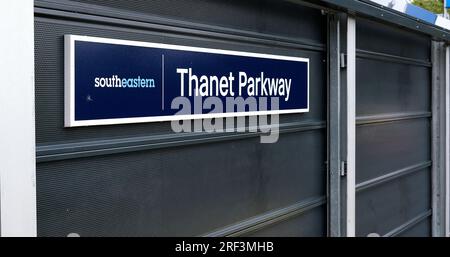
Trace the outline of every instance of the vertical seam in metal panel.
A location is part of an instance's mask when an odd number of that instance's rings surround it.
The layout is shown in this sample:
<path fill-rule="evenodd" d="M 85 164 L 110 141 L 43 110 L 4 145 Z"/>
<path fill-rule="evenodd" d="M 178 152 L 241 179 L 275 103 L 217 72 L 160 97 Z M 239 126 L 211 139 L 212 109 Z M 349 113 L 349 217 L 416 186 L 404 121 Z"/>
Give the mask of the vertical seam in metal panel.
<path fill-rule="evenodd" d="M 355 167 L 355 150 L 356 138 L 355 140 L 356 132 L 356 119 L 356 76 L 356 22 L 355 18 L 349 16 L 347 22 L 347 200 L 346 225 L 347 237 L 355 237 Z"/>

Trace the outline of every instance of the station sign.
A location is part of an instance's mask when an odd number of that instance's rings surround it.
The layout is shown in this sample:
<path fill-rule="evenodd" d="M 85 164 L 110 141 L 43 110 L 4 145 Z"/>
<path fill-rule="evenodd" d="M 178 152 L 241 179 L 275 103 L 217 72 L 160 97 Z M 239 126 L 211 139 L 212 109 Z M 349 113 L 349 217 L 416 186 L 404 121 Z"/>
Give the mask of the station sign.
<path fill-rule="evenodd" d="M 309 112 L 309 59 L 298 57 L 185 46 L 71 35 L 65 35 L 65 127 L 167 121 L 189 119 L 276 114 Z M 240 100 L 250 106 L 249 98 L 256 104 L 256 108 L 250 107 L 246 109 L 230 108 L 227 103 Z M 199 109 L 193 102 L 207 102 L 208 98 L 224 103 L 221 108 L 212 108 L 201 104 Z M 193 106 L 189 112 L 180 112 L 179 108 L 180 98 L 190 101 Z M 277 103 L 276 109 L 272 106 L 275 98 Z"/>

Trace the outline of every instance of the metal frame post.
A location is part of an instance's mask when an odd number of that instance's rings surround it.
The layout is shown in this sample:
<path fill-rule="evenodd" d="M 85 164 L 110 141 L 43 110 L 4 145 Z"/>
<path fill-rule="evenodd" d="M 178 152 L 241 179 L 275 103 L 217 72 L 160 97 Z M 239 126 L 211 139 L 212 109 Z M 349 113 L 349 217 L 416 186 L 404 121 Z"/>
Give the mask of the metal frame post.
<path fill-rule="evenodd" d="M 355 17 L 349 16 L 347 20 L 347 42 L 346 79 L 346 159 L 346 237 L 355 237 L 355 178 L 355 169 L 356 125 L 356 21 Z"/>
<path fill-rule="evenodd" d="M 355 236 L 355 230 L 355 112 L 355 70 L 356 66 L 355 23 L 355 19 L 343 13 L 339 14 L 330 14 L 328 20 L 328 94 L 328 194 L 329 236 L 337 237 L 342 236 Z"/>
<path fill-rule="evenodd" d="M 448 110 L 446 110 L 447 101 L 446 80 L 446 50 L 445 43 L 441 42 L 432 41 L 432 115 L 432 189 L 432 236 L 445 236 L 446 218 L 446 179 L 447 153 L 446 149 L 447 135 L 447 116 Z"/>
<path fill-rule="evenodd" d="M 341 139 L 340 141 L 341 125 L 340 114 L 341 110 L 340 64 L 340 20 L 338 15 L 329 13 L 328 18 L 328 103 L 328 156 L 328 194 L 329 198 L 328 205 L 328 221 L 329 219 L 328 235 L 334 237 L 340 237 L 342 233 L 341 228 L 341 155 Z"/>
<path fill-rule="evenodd" d="M 450 235 L 450 47 L 446 44 L 445 51 L 445 111 L 445 170 L 445 199 L 446 197 L 445 206 L 445 234 L 448 238 Z"/>
<path fill-rule="evenodd" d="M 445 236 L 450 237 L 450 48 L 447 44 L 445 47 L 445 156 L 445 202 Z"/>

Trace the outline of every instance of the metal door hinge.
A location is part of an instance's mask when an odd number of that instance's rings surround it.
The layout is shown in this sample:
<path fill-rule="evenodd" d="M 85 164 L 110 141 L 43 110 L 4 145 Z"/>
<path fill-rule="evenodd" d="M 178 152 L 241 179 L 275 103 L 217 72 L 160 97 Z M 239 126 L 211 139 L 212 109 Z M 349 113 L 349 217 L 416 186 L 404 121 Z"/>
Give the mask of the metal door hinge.
<path fill-rule="evenodd" d="M 340 174 L 342 176 L 346 176 L 347 174 L 347 163 L 346 161 L 342 161 L 341 163 Z"/>
<path fill-rule="evenodd" d="M 340 67 L 342 68 L 346 68 L 347 66 L 347 54 L 343 53 L 341 53 L 340 56 Z"/>

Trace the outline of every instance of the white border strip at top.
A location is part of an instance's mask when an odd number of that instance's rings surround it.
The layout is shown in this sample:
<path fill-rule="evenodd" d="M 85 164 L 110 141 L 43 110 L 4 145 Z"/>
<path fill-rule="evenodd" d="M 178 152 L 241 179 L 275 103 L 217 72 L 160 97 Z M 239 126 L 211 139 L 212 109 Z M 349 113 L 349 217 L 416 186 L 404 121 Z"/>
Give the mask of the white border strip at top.
<path fill-rule="evenodd" d="M 309 71 L 310 63 L 308 58 L 246 52 L 195 47 L 144 42 L 104 38 L 74 35 L 65 35 L 65 127 L 104 125 L 152 122 L 171 121 L 191 119 L 201 119 L 220 118 L 246 116 L 299 113 L 309 112 L 310 73 Z M 307 108 L 300 109 L 264 111 L 224 113 L 204 114 L 180 115 L 129 118 L 102 119 L 75 121 L 75 41 L 79 41 L 123 45 L 174 50 L 189 51 L 194 52 L 218 54 L 269 59 L 292 61 L 303 62 L 307 62 Z"/>

